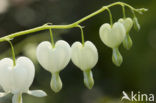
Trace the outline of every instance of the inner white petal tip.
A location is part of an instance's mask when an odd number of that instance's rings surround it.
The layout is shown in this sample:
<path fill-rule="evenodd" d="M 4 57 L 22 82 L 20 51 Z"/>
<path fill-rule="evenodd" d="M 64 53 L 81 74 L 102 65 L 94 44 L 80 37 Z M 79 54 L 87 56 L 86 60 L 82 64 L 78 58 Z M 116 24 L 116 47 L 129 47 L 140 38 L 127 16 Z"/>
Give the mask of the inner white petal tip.
<path fill-rule="evenodd" d="M 41 90 L 34 90 L 26 92 L 30 95 L 37 97 L 43 97 L 47 96 L 47 93 Z"/>

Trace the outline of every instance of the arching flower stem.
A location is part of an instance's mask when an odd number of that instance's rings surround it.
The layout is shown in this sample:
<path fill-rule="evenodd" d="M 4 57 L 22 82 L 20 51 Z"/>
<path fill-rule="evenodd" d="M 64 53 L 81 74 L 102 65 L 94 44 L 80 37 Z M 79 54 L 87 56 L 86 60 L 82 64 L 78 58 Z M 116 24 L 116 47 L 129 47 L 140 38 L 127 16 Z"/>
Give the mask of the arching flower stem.
<path fill-rule="evenodd" d="M 0 42 L 4 42 L 6 39 L 10 39 L 9 40 L 14 38 L 20 36 L 33 33 L 36 32 L 49 29 L 68 29 L 77 27 L 79 24 L 99 14 L 106 10 L 108 10 L 106 9 L 117 5 L 121 5 L 121 6 L 123 5 L 129 8 L 134 12 L 141 13 L 143 9 L 145 11 L 146 11 L 148 10 L 144 8 L 138 9 L 133 8 L 131 5 L 121 2 L 116 2 L 109 5 L 105 6 L 104 6 L 98 10 L 92 13 L 87 16 L 86 16 L 79 20 L 71 24 L 63 25 L 44 25 L 34 28 L 27 30 L 22 31 L 15 33 L 13 33 L 11 34 L 0 38 Z"/>
<path fill-rule="evenodd" d="M 112 14 L 109 8 L 107 8 L 107 10 L 109 14 L 110 20 L 110 24 L 112 28 L 113 25 L 113 21 Z"/>

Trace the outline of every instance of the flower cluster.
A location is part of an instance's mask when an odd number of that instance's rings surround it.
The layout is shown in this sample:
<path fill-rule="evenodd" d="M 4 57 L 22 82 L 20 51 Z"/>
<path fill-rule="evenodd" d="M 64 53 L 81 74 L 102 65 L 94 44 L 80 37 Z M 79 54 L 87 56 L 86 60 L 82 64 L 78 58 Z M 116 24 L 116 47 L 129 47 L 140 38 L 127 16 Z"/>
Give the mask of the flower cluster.
<path fill-rule="evenodd" d="M 111 48 L 112 48 L 112 59 L 113 63 L 117 66 L 120 66 L 123 60 L 122 56 L 119 51 L 119 47 L 123 42 L 123 47 L 127 49 L 128 51 L 132 46 L 132 40 L 129 34 L 131 29 L 132 29 L 132 28 L 134 24 L 135 29 L 138 31 L 140 28 L 140 26 L 136 17 L 133 18 L 133 21 L 132 19 L 128 17 L 129 18 L 122 18 L 118 20 L 118 21 L 111 25 L 111 24 L 106 23 L 101 26 L 99 32 L 100 37 L 103 43 L 107 46 Z"/>
<path fill-rule="evenodd" d="M 73 63 L 84 72 L 84 81 L 85 85 L 89 88 L 93 88 L 92 87 L 94 83 L 91 70 L 96 64 L 98 59 L 98 55 L 97 50 L 93 43 L 87 40 L 83 46 L 80 42 L 75 42 L 70 48 L 69 44 L 65 41 L 61 40 L 58 41 L 57 41 L 54 47 L 53 47 L 51 43 L 47 41 L 45 41 L 39 44 L 37 48 L 37 58 L 42 67 L 48 71 L 51 72 L 52 76 L 51 83 L 50 82 L 51 87 L 54 92 L 59 92 L 62 88 L 62 83 L 61 79 L 59 75 L 60 71 L 64 69 L 67 65 L 69 62 L 71 58 L 73 62 Z"/>
<path fill-rule="evenodd" d="M 30 87 L 33 81 L 35 73 L 35 70 L 34 65 L 30 59 L 26 57 L 20 57 L 16 60 L 16 64 L 14 67 L 13 62 L 13 60 L 9 58 L 5 58 L 0 61 L 0 84 L 2 87 L 4 91 L 4 93 L 0 93 L 0 97 L 2 97 L 10 93 L 12 93 L 13 94 L 12 103 L 22 103 L 22 93 L 26 93 L 37 97 L 43 97 L 47 95 L 44 91 L 40 90 L 29 90 Z"/>
<path fill-rule="evenodd" d="M 44 69 L 51 73 L 52 77 L 51 78 L 50 86 L 53 91 L 57 93 L 58 92 L 62 89 L 62 85 L 63 85 L 61 78 L 59 74 L 68 64 L 71 60 L 76 67 L 80 69 L 83 73 L 84 79 L 84 83 L 87 88 L 90 89 L 93 87 L 94 83 L 93 75 L 92 73 L 92 69 L 94 68 L 98 61 L 98 51 L 95 45 L 90 41 L 85 41 L 84 39 L 83 28 L 79 24 L 84 21 L 93 16 L 105 10 L 108 10 L 110 17 L 110 24 L 106 23 L 101 26 L 99 30 L 99 34 L 101 39 L 104 44 L 112 49 L 112 59 L 113 63 L 117 66 L 120 66 L 123 60 L 122 56 L 119 51 L 119 47 L 122 43 L 124 45 L 122 46 L 128 50 L 132 47 L 132 40 L 129 34 L 133 26 L 137 31 L 140 30 L 140 26 L 134 12 L 135 11 L 142 13 L 147 10 L 143 8 L 144 9 L 135 9 L 130 6 L 131 5 L 126 4 L 132 11 L 134 15 L 133 19 L 129 18 L 130 17 L 126 18 L 125 14 L 125 10 L 123 4 L 125 3 L 117 2 L 119 3 L 108 5 L 110 6 L 105 6 L 99 10 L 89 15 L 70 25 L 60 25 L 60 26 L 49 24 L 49 23 L 37 28 L 21 32 L 8 36 L 1 38 L 0 37 L 0 41 L 4 40 L 9 42 L 11 46 L 13 60 L 9 58 L 5 58 L 1 60 L 0 61 L 0 84 L 5 92 L 0 92 L 0 97 L 2 97 L 10 93 L 12 93 L 13 94 L 12 103 L 22 103 L 22 93 L 26 93 L 37 97 L 43 97 L 47 95 L 44 91 L 40 90 L 29 90 L 30 87 L 34 79 L 35 73 L 35 69 L 34 65 L 30 59 L 26 57 L 19 57 L 17 60 L 15 57 L 14 49 L 10 39 L 17 35 L 21 35 L 25 33 L 32 32 L 34 32 L 38 30 L 42 30 L 46 28 L 48 28 L 50 32 L 51 42 L 47 41 L 44 41 L 39 44 L 36 51 L 37 60 Z M 63 40 L 59 40 L 55 43 L 54 43 L 52 31 L 52 27 L 59 28 L 71 28 L 76 27 L 80 28 L 81 32 L 82 42 L 74 42 L 70 48 L 70 46 L 67 42 Z M 118 4 L 122 4 L 124 17 L 118 20 L 118 21 L 113 24 L 112 16 L 110 11 L 109 8 L 110 7 Z"/>

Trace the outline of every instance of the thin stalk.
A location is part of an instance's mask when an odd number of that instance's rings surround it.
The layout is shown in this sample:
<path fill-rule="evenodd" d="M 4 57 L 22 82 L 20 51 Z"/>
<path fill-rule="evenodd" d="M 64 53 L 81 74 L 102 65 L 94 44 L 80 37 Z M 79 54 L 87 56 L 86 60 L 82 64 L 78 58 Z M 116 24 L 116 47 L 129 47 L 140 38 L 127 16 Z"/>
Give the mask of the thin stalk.
<path fill-rule="evenodd" d="M 122 7 L 122 5 L 126 6 L 135 12 L 139 12 L 138 9 L 133 8 L 133 7 L 128 4 L 121 2 L 117 2 L 110 4 L 111 5 L 104 6 L 98 10 L 92 13 L 87 16 L 86 16 L 83 18 L 71 24 L 63 25 L 44 25 L 34 28 L 27 30 L 22 31 L 14 33 L 11 34 L 0 38 L 0 42 L 3 42 L 7 40 L 5 39 L 9 39 L 9 40 L 19 36 L 25 35 L 40 31 L 50 29 L 68 29 L 77 27 L 79 24 L 99 14 L 106 10 L 108 8 L 112 7 L 116 5 L 121 5 Z"/>
<path fill-rule="evenodd" d="M 126 16 L 125 7 L 123 4 L 122 7 L 123 17 L 125 20 Z"/>
<path fill-rule="evenodd" d="M 84 34 L 82 26 L 78 25 L 78 27 L 79 27 L 81 31 L 81 35 L 82 45 L 84 46 L 85 41 L 84 38 Z"/>
<path fill-rule="evenodd" d="M 53 35 L 51 28 L 50 30 L 49 28 L 50 35 L 52 47 L 53 49 L 55 46 Z"/>
<path fill-rule="evenodd" d="M 11 41 L 9 40 L 8 39 L 9 45 L 10 43 L 12 53 L 13 65 L 14 67 L 16 64 L 16 60 L 15 55 L 14 48 Z"/>
<path fill-rule="evenodd" d="M 108 14 L 109 12 L 110 22 L 111 26 L 113 26 L 113 21 L 112 14 L 109 8 L 107 8 Z"/>

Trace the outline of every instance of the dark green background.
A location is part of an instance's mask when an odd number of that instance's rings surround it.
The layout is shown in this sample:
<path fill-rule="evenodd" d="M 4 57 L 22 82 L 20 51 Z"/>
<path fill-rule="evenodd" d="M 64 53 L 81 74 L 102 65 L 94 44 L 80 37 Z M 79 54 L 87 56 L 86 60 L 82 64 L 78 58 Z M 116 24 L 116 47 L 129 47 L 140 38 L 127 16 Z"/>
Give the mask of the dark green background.
<path fill-rule="evenodd" d="M 132 91 L 144 93 L 151 93 L 156 95 L 156 12 L 155 14 L 156 6 L 156 0 L 119 0 L 131 5 L 136 8 L 144 7 L 150 10 L 143 15 L 137 15 L 139 21 L 141 26 L 141 31 L 137 32 L 133 29 L 130 34 L 133 40 L 133 46 L 130 51 L 126 51 L 121 45 L 120 50 L 124 59 L 123 64 L 119 67 L 114 66 L 111 60 L 111 49 L 105 46 L 100 40 L 98 31 L 100 26 L 104 23 L 109 22 L 109 16 L 106 11 L 82 23 L 83 26 L 85 26 L 84 30 L 85 40 L 89 40 L 93 42 L 96 46 L 98 50 L 99 54 L 99 60 L 93 71 L 95 82 L 94 88 L 91 90 L 86 89 L 83 84 L 83 76 L 81 71 L 70 62 L 69 65 L 60 73 L 63 83 L 63 87 L 62 91 L 56 94 L 50 89 L 49 83 L 51 78 L 50 73 L 46 71 L 40 66 L 36 60 L 35 51 L 36 47 L 41 41 L 50 40 L 48 31 L 44 31 L 28 35 L 15 38 L 13 41 L 15 47 L 16 57 L 25 55 L 31 58 L 35 64 L 36 68 L 36 76 L 31 89 L 41 89 L 47 92 L 48 96 L 43 98 L 38 98 L 27 95 L 27 94 L 23 96 L 24 103 L 116 103 L 120 103 L 120 99 L 122 95 L 123 90 L 129 93 Z M 97 10 L 103 6 L 118 1 L 116 0 L 21 0 L 21 2 L 15 2 L 16 0 L 11 0 L 11 7 L 4 13 L 0 15 L 0 37 L 4 36 L 8 34 L 32 28 L 38 26 L 40 26 L 48 22 L 55 24 L 67 24 L 72 23 L 93 12 Z M 68 30 L 54 30 L 54 37 L 55 41 L 62 39 L 67 41 L 71 45 L 73 42 L 81 40 L 80 33 L 80 29 L 72 29 Z M 8 43 L 2 42 L 4 43 L 0 43 L 0 59 L 11 56 L 11 52 Z M 111 8 L 112 13 L 114 22 L 122 17 L 122 11 L 120 6 L 116 6 Z M 3 103 L 10 103 L 11 99 L 11 95 L 10 95 L 2 99 L 0 99 L 0 103 L 3 101 Z M 126 15 L 132 17 L 131 12 L 126 8 Z"/>

